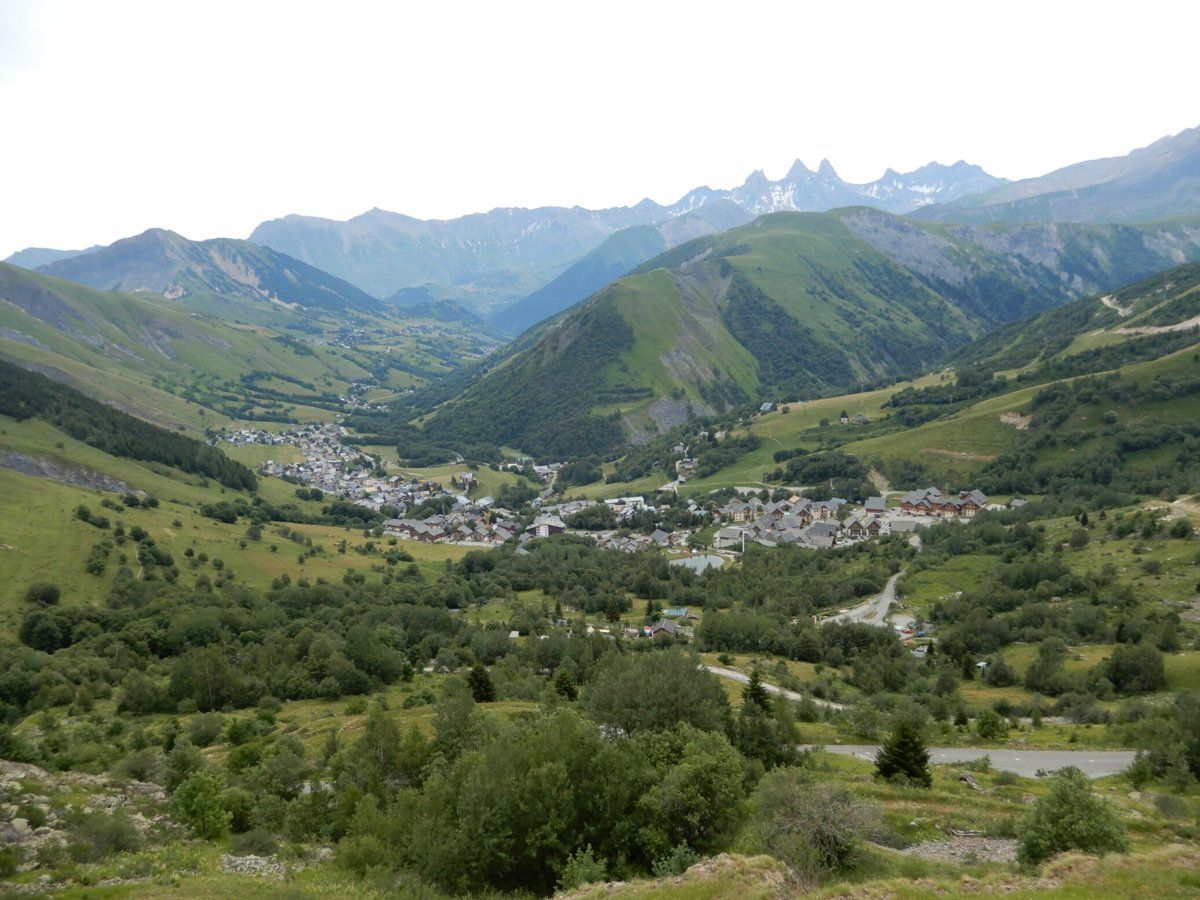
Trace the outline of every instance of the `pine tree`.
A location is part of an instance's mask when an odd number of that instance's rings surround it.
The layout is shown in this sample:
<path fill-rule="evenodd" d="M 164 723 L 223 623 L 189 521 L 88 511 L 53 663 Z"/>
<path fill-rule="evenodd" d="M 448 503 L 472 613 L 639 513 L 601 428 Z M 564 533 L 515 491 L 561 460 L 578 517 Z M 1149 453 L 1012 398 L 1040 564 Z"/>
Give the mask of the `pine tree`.
<path fill-rule="evenodd" d="M 932 784 L 932 778 L 929 766 L 929 755 L 918 730 L 910 723 L 901 723 L 896 728 L 891 737 L 883 744 L 876 758 L 876 776 L 889 781 L 898 776 L 913 784 L 929 788 Z"/>
<path fill-rule="evenodd" d="M 573 701 L 577 699 L 578 692 L 573 678 L 567 669 L 560 667 L 557 671 L 554 680 L 554 688 L 557 694 L 569 701 Z"/>
<path fill-rule="evenodd" d="M 610 595 L 607 601 L 604 612 L 605 619 L 610 623 L 615 623 L 620 620 L 621 612 L 620 604 L 615 595 Z"/>
<path fill-rule="evenodd" d="M 771 703 L 768 693 L 763 685 L 757 667 L 753 671 L 743 693 L 743 703 L 752 703 L 764 710 L 771 712 Z"/>
<path fill-rule="evenodd" d="M 468 676 L 468 684 L 475 702 L 480 703 L 494 702 L 495 698 L 495 688 L 487 668 L 480 664 L 475 664 Z"/>

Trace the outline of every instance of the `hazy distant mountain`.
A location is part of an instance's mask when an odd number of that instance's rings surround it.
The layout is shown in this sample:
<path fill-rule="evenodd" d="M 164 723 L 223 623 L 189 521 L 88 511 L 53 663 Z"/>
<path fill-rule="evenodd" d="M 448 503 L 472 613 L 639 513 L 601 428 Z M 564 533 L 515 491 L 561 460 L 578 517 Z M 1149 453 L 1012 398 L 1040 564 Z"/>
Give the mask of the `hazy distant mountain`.
<path fill-rule="evenodd" d="M 139 235 L 123 239 L 108 246 L 39 267 L 39 271 L 101 289 L 129 292 L 146 291 L 177 299 L 199 294 L 210 294 L 329 310 L 378 310 L 379 301 L 350 284 L 302 262 L 251 242 L 231 239 L 191 241 L 169 230 L 151 229 Z"/>
<path fill-rule="evenodd" d="M 460 288 L 459 301 L 484 311 L 523 299 L 556 278 L 618 231 L 641 225 L 657 225 L 718 201 L 732 202 L 752 216 L 778 211 L 822 211 L 846 205 L 868 205 L 894 212 L 906 212 L 931 203 L 944 202 L 1003 183 L 975 166 L 960 162 L 948 167 L 932 163 L 906 175 L 889 171 L 877 181 L 862 185 L 847 184 L 825 160 L 815 173 L 798 161 L 783 179 L 771 181 L 761 172 L 752 173 L 745 183 L 731 190 L 695 189 L 669 207 L 645 199 L 636 206 L 594 210 L 579 207 L 503 208 L 449 220 L 423 220 L 375 209 L 344 222 L 294 215 L 259 224 L 249 239 L 339 276 L 378 296 L 388 296 L 403 288 L 432 284 Z"/>
<path fill-rule="evenodd" d="M 659 205 L 647 202 L 637 206 L 594 211 L 581 208 L 500 209 L 450 220 L 423 220 L 375 209 L 344 222 L 294 215 L 262 223 L 251 234 L 250 240 L 312 264 L 383 298 L 405 287 L 471 285 L 476 308 L 486 309 L 500 302 L 519 298 L 549 281 L 616 230 L 666 219 L 670 214 Z"/>
<path fill-rule="evenodd" d="M 1200 128 L 1192 128 L 1121 156 L 1078 163 L 1036 178 L 1017 181 L 918 212 L 921 218 L 974 222 L 1004 221 L 1011 222 L 1138 222 L 1200 214 Z"/>
<path fill-rule="evenodd" d="M 526 297 L 493 313 L 491 320 L 511 334 L 518 334 L 537 323 L 566 309 L 660 253 L 694 238 L 721 232 L 745 223 L 753 216 L 732 201 L 719 199 L 703 204 L 693 211 L 654 225 L 635 226 L 615 233 L 548 284 Z"/>
<path fill-rule="evenodd" d="M 100 249 L 100 245 L 96 245 L 85 250 L 64 250 L 30 247 L 16 252 L 3 261 L 9 264 L 32 270 L 48 264 Z"/>

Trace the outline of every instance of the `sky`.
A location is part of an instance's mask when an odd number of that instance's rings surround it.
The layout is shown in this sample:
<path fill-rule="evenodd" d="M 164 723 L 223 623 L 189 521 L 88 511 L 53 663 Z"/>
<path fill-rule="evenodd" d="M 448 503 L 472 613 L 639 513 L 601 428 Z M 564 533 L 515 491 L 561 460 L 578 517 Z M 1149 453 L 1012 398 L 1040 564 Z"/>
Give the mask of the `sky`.
<path fill-rule="evenodd" d="M 847 181 L 873 181 L 889 166 L 904 172 L 928 162 L 966 159 L 1001 177 L 1030 177 L 1079 160 L 1118 154 L 1200 123 L 1194 48 L 1200 5 L 1180 2 L 838 2 L 525 2 L 357 2 L 0 0 L 0 259 L 25 246 L 78 248 L 165 226 L 192 238 L 247 237 L 259 221 L 294 213 L 344 219 L 376 206 L 424 218 L 447 218 L 501 206 L 626 206 L 646 197 L 668 204 L 696 186 L 733 187 L 755 168 L 780 178 L 797 157 L 813 168 L 826 157 Z"/>

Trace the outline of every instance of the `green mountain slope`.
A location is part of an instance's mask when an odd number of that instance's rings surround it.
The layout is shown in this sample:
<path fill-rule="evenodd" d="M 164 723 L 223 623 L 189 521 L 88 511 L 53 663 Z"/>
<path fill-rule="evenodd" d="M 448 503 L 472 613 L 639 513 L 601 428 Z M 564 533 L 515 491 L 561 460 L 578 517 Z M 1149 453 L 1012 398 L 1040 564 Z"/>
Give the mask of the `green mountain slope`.
<path fill-rule="evenodd" d="M 283 411 L 281 406 L 258 407 L 250 400 L 257 392 L 242 381 L 264 372 L 290 381 L 281 390 L 313 397 L 344 392 L 352 382 L 376 378 L 397 388 L 416 381 L 419 373 L 441 364 L 418 342 L 429 339 L 418 333 L 403 353 L 383 353 L 336 344 L 337 326 L 305 318 L 312 340 L 289 331 L 230 321 L 208 313 L 190 312 L 166 298 L 96 290 L 77 283 L 0 264 L 0 356 L 78 388 L 94 397 L 158 423 L 198 430 L 224 421 L 236 409 L 241 417 Z M 405 335 L 395 336 L 393 324 L 387 328 L 392 341 L 411 340 Z M 418 360 L 423 368 L 404 363 L 402 359 Z"/>
<path fill-rule="evenodd" d="M 1200 266 L 1194 264 L 1170 270 L 1117 291 L 1081 300 L 998 329 L 963 349 L 954 359 L 957 375 L 941 372 L 873 391 L 792 404 L 788 412 L 755 416 L 747 431 L 761 439 L 761 445 L 686 483 L 685 492 L 699 494 L 734 483 L 762 487 L 764 473 L 787 472 L 780 464 L 834 447 L 859 458 L 899 491 L 930 484 L 982 486 L 991 491 L 1041 493 L 1050 487 L 1062 493 L 1103 488 L 1158 493 L 1164 485 L 1196 483 L 1200 475 L 1194 455 L 1200 430 L 1200 327 L 1193 321 L 1200 312 Z M 870 417 L 869 425 L 838 424 L 841 410 Z M 1109 306 L 1119 299 L 1124 316 Z"/>
<path fill-rule="evenodd" d="M 309 265 L 248 241 L 225 239 L 191 241 L 171 231 L 151 229 L 141 234 L 115 242 L 110 246 L 43 265 L 39 271 L 105 290 L 158 293 L 173 299 L 210 295 L 330 311 L 376 311 L 381 307 L 377 300 L 354 286 Z"/>
<path fill-rule="evenodd" d="M 568 312 L 536 328 L 487 365 L 426 423 L 441 441 L 487 441 L 549 456 L 611 450 L 625 441 L 638 441 L 697 415 L 709 414 L 752 400 L 803 397 L 919 371 L 991 327 L 1157 271 L 1184 258 L 1200 258 L 1200 235 L 1180 226 L 1141 228 L 1110 226 L 1023 226 L 976 228 L 917 223 L 875 210 L 849 209 L 826 214 L 779 213 L 719 235 L 703 237 L 667 251 Z"/>
<path fill-rule="evenodd" d="M 1186 333 L 1200 327 L 1200 265 L 1191 264 L 1169 270 L 1108 294 L 1091 296 L 1044 313 L 1034 319 L 1015 322 L 997 329 L 963 350 L 956 359 L 960 364 L 979 365 L 995 369 L 1016 369 L 1122 344 L 1164 344 L 1187 339 Z"/>

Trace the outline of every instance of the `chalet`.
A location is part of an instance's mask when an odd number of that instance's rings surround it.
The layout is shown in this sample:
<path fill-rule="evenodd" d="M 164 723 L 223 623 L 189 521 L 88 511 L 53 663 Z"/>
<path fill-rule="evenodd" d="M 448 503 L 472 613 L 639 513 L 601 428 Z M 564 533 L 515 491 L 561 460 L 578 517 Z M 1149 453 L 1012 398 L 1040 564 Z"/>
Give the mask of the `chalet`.
<path fill-rule="evenodd" d="M 734 526 L 730 526 L 717 531 L 714 538 L 714 546 L 718 549 L 733 547 L 739 547 L 745 538 L 745 534 L 742 528 Z"/>
<path fill-rule="evenodd" d="M 805 542 L 817 547 L 831 547 L 835 544 L 839 530 L 839 524 L 834 522 L 818 521 L 807 527 L 804 532 Z"/>
<path fill-rule="evenodd" d="M 853 517 L 845 524 L 845 531 L 848 537 L 855 539 L 872 538 L 879 536 L 883 527 L 881 521 L 873 516 Z"/>
<path fill-rule="evenodd" d="M 666 634 L 670 636 L 674 636 L 679 632 L 679 628 L 675 622 L 663 620 L 644 627 L 644 632 L 647 637 L 654 638 L 662 634 Z"/>
<path fill-rule="evenodd" d="M 901 510 L 907 514 L 921 516 L 954 517 L 971 518 L 988 504 L 988 497 L 977 489 L 961 491 L 955 496 L 942 494 L 939 489 L 931 487 L 908 492 L 901 500 Z"/>
<path fill-rule="evenodd" d="M 1019 509 L 1028 505 L 1028 503 L 1023 497 L 1014 497 L 1007 503 L 1009 509 Z"/>
<path fill-rule="evenodd" d="M 750 522 L 754 517 L 757 507 L 755 503 L 744 503 L 737 500 L 716 509 L 715 513 L 723 519 L 736 524 L 744 524 Z"/>
<path fill-rule="evenodd" d="M 526 530 L 526 534 L 536 537 L 546 537 L 550 535 L 559 534 L 563 533 L 566 529 L 566 525 L 561 518 L 553 515 L 541 515 Z"/>
<path fill-rule="evenodd" d="M 813 502 L 810 508 L 813 518 L 821 520 L 837 519 L 840 513 L 841 508 L 848 502 L 844 499 L 835 497 L 828 500 Z"/>
<path fill-rule="evenodd" d="M 870 515 L 883 515 L 886 511 L 886 501 L 881 497 L 872 496 L 867 498 L 864 505 L 865 512 Z"/>
<path fill-rule="evenodd" d="M 767 413 L 774 412 L 776 408 L 775 404 L 771 402 L 765 402 L 760 405 L 759 412 L 764 414 Z"/>

